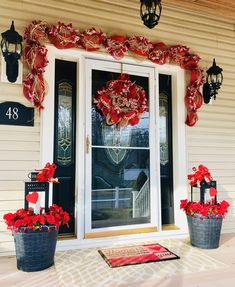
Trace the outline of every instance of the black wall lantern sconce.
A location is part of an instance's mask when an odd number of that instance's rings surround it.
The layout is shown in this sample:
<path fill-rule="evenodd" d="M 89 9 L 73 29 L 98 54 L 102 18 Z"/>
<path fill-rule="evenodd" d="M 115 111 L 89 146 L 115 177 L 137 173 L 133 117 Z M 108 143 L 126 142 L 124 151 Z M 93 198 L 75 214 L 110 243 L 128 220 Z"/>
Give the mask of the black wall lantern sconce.
<path fill-rule="evenodd" d="M 213 96 L 215 100 L 218 93 L 218 89 L 219 90 L 221 86 L 223 81 L 223 77 L 222 73 L 223 69 L 216 65 L 215 58 L 213 61 L 213 65 L 206 71 L 207 75 L 206 76 L 206 82 L 203 86 L 203 93 L 204 103 L 208 104 L 210 101 Z"/>
<path fill-rule="evenodd" d="M 4 58 L 6 62 L 6 74 L 8 81 L 13 83 L 17 80 L 19 67 L 18 61 L 21 57 L 22 53 L 22 42 L 23 38 L 22 37 L 15 29 L 14 25 L 14 21 L 13 20 L 10 29 L 2 33 L 1 48 L 2 53 Z"/>
<path fill-rule="evenodd" d="M 159 21 L 161 14 L 162 7 L 161 2 L 161 0 L 140 0 L 141 5 L 140 8 L 140 15 L 144 25 L 151 29 L 157 25 Z"/>

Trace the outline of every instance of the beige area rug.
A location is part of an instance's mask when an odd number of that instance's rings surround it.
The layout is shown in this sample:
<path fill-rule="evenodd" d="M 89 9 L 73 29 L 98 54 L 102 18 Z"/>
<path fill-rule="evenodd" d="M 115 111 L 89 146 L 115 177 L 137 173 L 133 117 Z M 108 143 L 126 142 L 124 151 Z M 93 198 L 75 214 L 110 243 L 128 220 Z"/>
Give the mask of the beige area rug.
<path fill-rule="evenodd" d="M 179 260 L 160 262 L 156 262 L 138 265 L 132 265 L 111 269 L 101 257 L 97 250 L 99 249 L 87 249 L 58 252 L 56 255 L 55 268 L 58 275 L 59 287 L 108 287 L 129 286 L 127 285 L 136 286 L 146 280 L 162 279 L 171 276 L 189 274 L 206 271 L 210 271 L 228 267 L 227 265 L 212 258 L 204 254 L 203 251 L 186 244 L 181 240 L 162 240 L 158 242 L 168 248 L 180 256 Z M 154 242 L 145 242 L 149 244 Z"/>

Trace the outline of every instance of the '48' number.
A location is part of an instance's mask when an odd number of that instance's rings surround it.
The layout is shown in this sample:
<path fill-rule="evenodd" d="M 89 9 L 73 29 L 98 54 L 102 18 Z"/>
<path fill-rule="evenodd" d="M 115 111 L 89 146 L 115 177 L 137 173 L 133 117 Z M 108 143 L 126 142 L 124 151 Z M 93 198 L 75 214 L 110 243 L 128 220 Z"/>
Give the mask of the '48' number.
<path fill-rule="evenodd" d="M 10 121 L 10 119 L 17 120 L 19 116 L 18 113 L 18 108 L 16 107 L 9 107 L 6 113 L 6 117 L 7 115 Z"/>

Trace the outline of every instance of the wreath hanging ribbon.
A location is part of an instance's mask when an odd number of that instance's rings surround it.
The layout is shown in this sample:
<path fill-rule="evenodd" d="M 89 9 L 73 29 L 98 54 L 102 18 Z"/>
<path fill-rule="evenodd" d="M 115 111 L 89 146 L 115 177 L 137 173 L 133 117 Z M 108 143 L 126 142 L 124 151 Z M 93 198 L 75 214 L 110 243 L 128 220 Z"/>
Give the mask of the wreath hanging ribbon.
<path fill-rule="evenodd" d="M 124 127 L 128 125 L 134 125 L 138 124 L 141 116 L 147 109 L 147 100 L 145 92 L 142 87 L 138 85 L 134 82 L 131 82 L 128 74 L 121 74 L 117 80 L 112 80 L 107 83 L 106 86 L 98 90 L 94 102 L 97 106 L 97 109 L 101 112 L 104 117 L 107 124 L 110 125 L 116 124 L 121 127 Z"/>

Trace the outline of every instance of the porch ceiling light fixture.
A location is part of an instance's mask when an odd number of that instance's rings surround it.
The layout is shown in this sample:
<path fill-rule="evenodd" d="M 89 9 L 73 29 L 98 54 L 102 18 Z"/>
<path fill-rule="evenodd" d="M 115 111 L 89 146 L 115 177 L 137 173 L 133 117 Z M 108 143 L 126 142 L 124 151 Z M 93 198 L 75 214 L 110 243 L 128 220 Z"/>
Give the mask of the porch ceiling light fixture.
<path fill-rule="evenodd" d="M 140 6 L 140 15 L 144 25 L 151 29 L 157 25 L 159 21 L 161 14 L 162 9 L 161 0 L 140 0 L 141 5 Z"/>
<path fill-rule="evenodd" d="M 213 65 L 206 71 L 207 75 L 206 78 L 206 82 L 203 86 L 203 93 L 204 103 L 208 104 L 213 96 L 214 98 L 215 100 L 218 93 L 218 89 L 219 90 L 221 86 L 223 81 L 223 77 L 222 73 L 223 69 L 216 65 L 215 59 L 213 59 Z"/>
<path fill-rule="evenodd" d="M 13 20 L 10 29 L 2 33 L 1 32 L 2 37 L 1 44 L 1 50 L 4 58 L 6 62 L 6 74 L 8 81 L 13 83 L 17 80 L 19 67 L 18 61 L 21 57 L 22 53 L 22 42 L 23 38 L 22 37 L 15 29 L 14 25 L 14 21 Z"/>

